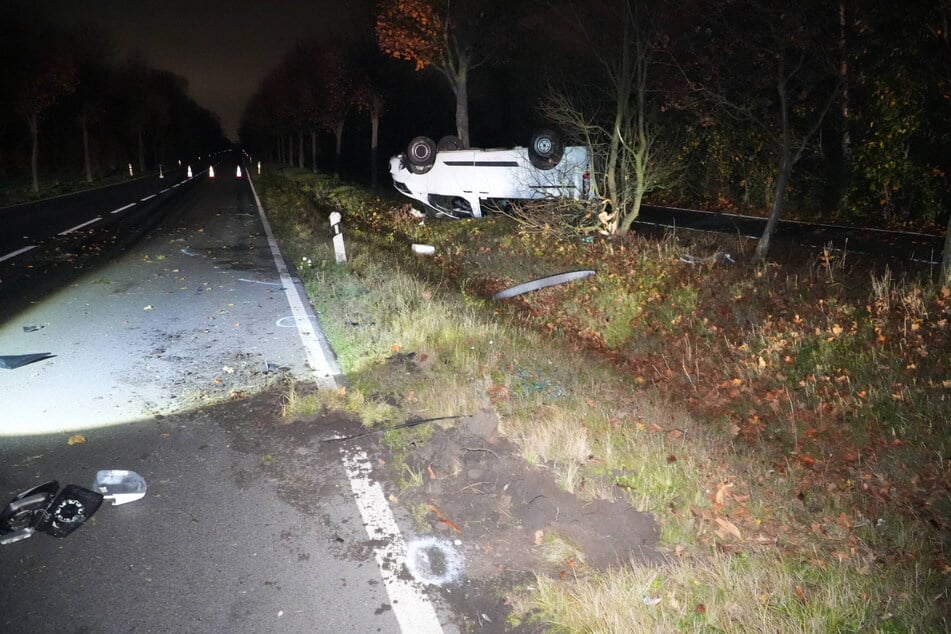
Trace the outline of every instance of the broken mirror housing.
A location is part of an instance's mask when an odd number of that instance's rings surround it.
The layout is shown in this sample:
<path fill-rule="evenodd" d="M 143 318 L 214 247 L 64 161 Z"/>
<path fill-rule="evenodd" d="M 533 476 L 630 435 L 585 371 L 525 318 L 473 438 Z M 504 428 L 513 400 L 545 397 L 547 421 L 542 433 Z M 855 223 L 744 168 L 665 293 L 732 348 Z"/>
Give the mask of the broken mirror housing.
<path fill-rule="evenodd" d="M 147 485 L 143 477 L 134 471 L 122 470 L 99 470 L 93 484 L 93 489 L 103 494 L 104 499 L 111 500 L 113 507 L 140 499 L 146 494 Z"/>

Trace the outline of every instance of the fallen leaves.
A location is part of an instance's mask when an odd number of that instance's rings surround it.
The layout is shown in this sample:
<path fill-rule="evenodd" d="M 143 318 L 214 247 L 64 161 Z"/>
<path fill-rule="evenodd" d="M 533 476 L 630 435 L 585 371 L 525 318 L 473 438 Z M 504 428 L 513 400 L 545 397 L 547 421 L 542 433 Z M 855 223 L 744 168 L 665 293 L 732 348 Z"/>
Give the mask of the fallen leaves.
<path fill-rule="evenodd" d="M 68 439 L 67 444 L 70 446 L 78 444 L 82 444 L 86 442 L 85 436 L 81 434 L 75 434 Z"/>
<path fill-rule="evenodd" d="M 427 505 L 429 510 L 436 515 L 438 521 L 446 525 L 460 535 L 463 531 L 453 522 L 446 517 L 440 509 L 431 503 Z"/>
<path fill-rule="evenodd" d="M 715 517 L 713 521 L 717 524 L 716 535 L 724 540 L 728 540 L 732 537 L 739 541 L 743 539 L 742 534 L 737 526 L 732 522 L 721 517 Z"/>

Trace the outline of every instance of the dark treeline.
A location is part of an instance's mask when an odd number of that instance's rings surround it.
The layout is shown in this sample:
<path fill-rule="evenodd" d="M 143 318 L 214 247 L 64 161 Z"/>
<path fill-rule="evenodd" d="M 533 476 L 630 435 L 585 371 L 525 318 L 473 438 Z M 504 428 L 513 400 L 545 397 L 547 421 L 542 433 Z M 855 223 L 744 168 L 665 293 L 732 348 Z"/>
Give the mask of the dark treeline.
<path fill-rule="evenodd" d="M 80 178 L 90 182 L 118 173 L 128 173 L 129 163 L 138 174 L 225 147 L 227 143 L 217 115 L 199 106 L 189 95 L 186 80 L 170 72 L 154 68 L 135 56 L 121 60 L 113 36 L 92 26 L 63 29 L 27 3 L 11 3 L 0 10 L 0 179 L 7 187 L 30 181 L 34 192 L 38 190 L 41 180 L 72 180 Z"/>
<path fill-rule="evenodd" d="M 280 161 L 326 169 L 357 177 L 386 168 L 371 169 L 371 139 L 376 138 L 382 157 L 398 152 L 416 135 L 456 134 L 481 148 L 526 143 L 534 127 L 555 124 L 570 141 L 594 144 L 600 191 L 625 217 L 643 200 L 682 204 L 884 226 L 942 227 L 948 220 L 951 186 L 947 171 L 951 137 L 951 50 L 947 31 L 950 2 L 927 0 L 904 2 L 741 0 L 684 0 L 680 2 L 641 0 L 533 0 L 486 3 L 437 0 L 381 0 L 365 15 L 365 37 L 338 42 L 299 42 L 267 77 L 245 111 L 240 131 L 243 144 Z M 379 135 L 372 134 L 372 121 L 379 122 Z"/>

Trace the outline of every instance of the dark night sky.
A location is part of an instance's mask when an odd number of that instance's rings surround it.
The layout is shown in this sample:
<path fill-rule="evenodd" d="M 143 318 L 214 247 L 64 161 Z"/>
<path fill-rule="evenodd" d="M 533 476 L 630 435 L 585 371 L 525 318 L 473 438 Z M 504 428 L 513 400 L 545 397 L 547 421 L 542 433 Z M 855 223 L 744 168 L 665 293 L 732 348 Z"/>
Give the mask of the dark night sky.
<path fill-rule="evenodd" d="M 41 0 L 37 3 L 47 8 L 50 16 L 66 26 L 88 23 L 96 24 L 116 37 L 122 58 L 132 51 L 138 51 L 150 65 L 184 76 L 189 81 L 189 91 L 199 104 L 219 114 L 226 134 L 236 139 L 239 119 L 247 99 L 255 90 L 261 78 L 300 37 L 339 34 L 349 31 L 345 10 L 364 5 L 362 1 L 342 0 Z"/>

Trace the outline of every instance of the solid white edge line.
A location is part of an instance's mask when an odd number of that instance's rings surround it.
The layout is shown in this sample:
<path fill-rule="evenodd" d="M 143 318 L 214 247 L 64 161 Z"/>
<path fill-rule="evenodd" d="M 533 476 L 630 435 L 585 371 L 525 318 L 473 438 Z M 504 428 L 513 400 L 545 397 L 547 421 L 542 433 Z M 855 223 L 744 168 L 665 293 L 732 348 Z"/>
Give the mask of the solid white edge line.
<path fill-rule="evenodd" d="M 121 207 L 111 211 L 110 214 L 115 214 L 119 213 L 136 205 L 138 203 L 134 202 Z"/>
<path fill-rule="evenodd" d="M 424 634 L 443 632 L 433 605 L 412 580 L 401 577 L 405 567 L 406 555 L 406 544 L 387 502 L 380 484 L 371 480 L 372 467 L 366 453 L 358 447 L 351 452 L 344 448 L 339 451 L 369 538 L 380 545 L 373 550 L 394 613 L 402 631 L 411 634 Z"/>
<path fill-rule="evenodd" d="M 138 202 L 144 202 L 156 197 L 157 194 L 154 194 L 150 195 L 139 200 L 141 201 Z"/>
<path fill-rule="evenodd" d="M 402 632 L 409 634 L 439 634 L 443 632 L 432 603 L 426 594 L 415 584 L 400 578 L 406 563 L 406 546 L 393 514 L 379 484 L 370 480 L 372 467 L 365 453 L 356 447 L 353 453 L 341 448 L 343 463 L 369 538 L 383 544 L 374 550 L 379 570 L 390 601 L 390 605 Z M 314 370 L 318 386 L 333 388 L 337 386 L 336 377 L 341 373 L 318 323 L 311 323 L 297 285 L 291 278 L 249 173 L 248 180 L 269 245 L 309 363 Z"/>
<path fill-rule="evenodd" d="M 85 222 L 66 230 L 59 233 L 58 236 L 63 236 L 85 227 L 101 220 L 103 218 L 100 216 Z"/>
<path fill-rule="evenodd" d="M 30 245 L 9 253 L 0 257 L 0 262 L 10 259 L 36 248 L 36 245 Z"/>

